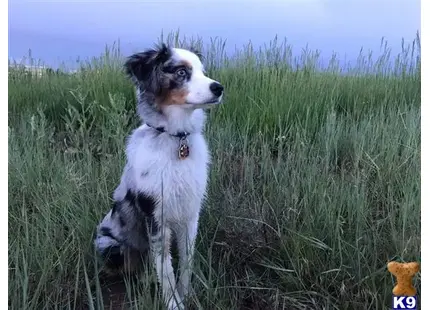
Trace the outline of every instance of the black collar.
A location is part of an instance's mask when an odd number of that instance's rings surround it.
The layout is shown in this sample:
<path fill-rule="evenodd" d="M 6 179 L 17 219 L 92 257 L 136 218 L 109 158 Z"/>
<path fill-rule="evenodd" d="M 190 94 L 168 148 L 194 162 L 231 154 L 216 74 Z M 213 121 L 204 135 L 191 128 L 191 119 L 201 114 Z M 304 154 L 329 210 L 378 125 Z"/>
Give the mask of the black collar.
<path fill-rule="evenodd" d="M 189 137 L 190 133 L 183 131 L 184 132 L 179 132 L 175 134 L 168 134 L 174 137 L 181 138 Z M 154 127 L 146 123 L 146 125 L 160 132 L 161 133 L 165 133 L 166 131 L 164 127 Z"/>

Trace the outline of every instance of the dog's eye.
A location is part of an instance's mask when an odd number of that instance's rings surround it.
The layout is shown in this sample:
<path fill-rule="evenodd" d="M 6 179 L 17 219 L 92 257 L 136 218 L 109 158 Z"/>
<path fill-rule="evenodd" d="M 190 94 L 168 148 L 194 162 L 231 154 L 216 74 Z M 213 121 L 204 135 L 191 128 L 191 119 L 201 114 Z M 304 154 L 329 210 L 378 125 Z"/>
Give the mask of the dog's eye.
<path fill-rule="evenodd" d="M 176 71 L 176 74 L 180 77 L 184 77 L 188 74 L 187 73 L 185 69 L 178 69 L 180 70 Z"/>

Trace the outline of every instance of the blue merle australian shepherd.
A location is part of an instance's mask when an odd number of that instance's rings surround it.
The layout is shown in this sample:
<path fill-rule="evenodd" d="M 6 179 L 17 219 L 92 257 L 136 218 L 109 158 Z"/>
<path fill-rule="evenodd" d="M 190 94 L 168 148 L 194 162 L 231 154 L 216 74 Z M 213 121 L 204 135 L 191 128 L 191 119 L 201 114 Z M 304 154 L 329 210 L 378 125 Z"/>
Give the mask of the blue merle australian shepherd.
<path fill-rule="evenodd" d="M 183 300 L 189 290 L 194 243 L 196 238 L 200 210 L 206 191 L 210 158 L 208 147 L 202 132 L 205 120 L 204 109 L 219 104 L 223 95 L 223 86 L 205 75 L 205 71 L 199 53 L 188 50 L 169 47 L 163 44 L 159 47 L 129 56 L 125 64 L 125 71 L 135 85 L 138 112 L 143 124 L 133 131 L 127 140 L 126 153 L 127 159 L 120 182 L 113 194 L 114 206 L 105 216 L 97 228 L 97 235 L 94 242 L 97 251 L 104 259 L 106 268 L 121 270 L 127 269 L 128 264 L 133 261 L 135 253 L 145 253 L 149 248 L 161 288 L 164 301 L 169 309 L 184 309 Z M 177 242 L 179 258 L 179 276 L 176 284 L 171 259 L 170 248 L 173 234 Z"/>

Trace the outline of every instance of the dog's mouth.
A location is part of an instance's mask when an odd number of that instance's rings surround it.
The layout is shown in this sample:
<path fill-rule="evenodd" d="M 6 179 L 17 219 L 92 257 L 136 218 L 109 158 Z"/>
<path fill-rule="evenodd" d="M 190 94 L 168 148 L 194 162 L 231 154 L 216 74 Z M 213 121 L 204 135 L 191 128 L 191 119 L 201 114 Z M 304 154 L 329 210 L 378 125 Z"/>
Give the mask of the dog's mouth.
<path fill-rule="evenodd" d="M 212 107 L 214 106 L 222 103 L 222 96 L 219 97 L 203 103 L 194 104 L 196 103 L 190 103 L 190 105 L 196 108 L 207 108 Z"/>
<path fill-rule="evenodd" d="M 219 98 L 212 100 L 205 103 L 203 104 L 210 104 L 208 105 L 212 104 L 216 104 L 221 103 L 221 99 Z"/>

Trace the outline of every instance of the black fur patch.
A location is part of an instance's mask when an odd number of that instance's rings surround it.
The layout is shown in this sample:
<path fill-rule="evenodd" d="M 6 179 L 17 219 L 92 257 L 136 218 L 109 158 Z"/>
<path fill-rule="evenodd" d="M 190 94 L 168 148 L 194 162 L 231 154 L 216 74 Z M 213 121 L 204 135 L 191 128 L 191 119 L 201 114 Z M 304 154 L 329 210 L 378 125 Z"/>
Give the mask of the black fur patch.
<path fill-rule="evenodd" d="M 166 62 L 170 59 L 172 55 L 172 51 L 167 45 L 163 43 L 162 45 L 157 48 L 158 52 L 156 58 L 156 60 L 158 63 L 162 63 Z"/>
<path fill-rule="evenodd" d="M 129 189 L 128 189 L 125 198 L 124 196 L 124 201 L 126 201 L 131 205 L 133 205 L 135 203 L 136 199 L 136 195 Z"/>
<path fill-rule="evenodd" d="M 107 267 L 110 268 L 114 269 L 118 269 L 122 267 L 124 262 L 124 258 L 122 254 L 119 246 L 113 246 L 106 248 L 101 254 L 101 255 Z"/>
<path fill-rule="evenodd" d="M 180 84 L 178 83 L 174 80 L 170 80 L 169 85 L 169 90 L 175 89 L 180 87 Z"/>
<path fill-rule="evenodd" d="M 109 237 L 113 239 L 118 241 L 114 235 L 112 233 L 111 229 L 107 227 L 101 227 L 100 232 L 103 236 Z"/>
<path fill-rule="evenodd" d="M 158 76 L 157 71 L 161 72 L 161 66 L 171 58 L 172 54 L 172 50 L 163 43 L 161 46 L 154 49 L 150 49 L 143 52 L 134 54 L 128 57 L 124 65 L 125 70 L 126 74 L 130 77 L 134 77 L 138 83 L 144 83 L 146 88 L 154 93 L 158 91 L 155 86 L 159 84 L 160 81 L 157 81 Z"/>
<path fill-rule="evenodd" d="M 154 65 L 155 56 L 157 52 L 154 50 L 149 50 L 142 53 L 137 53 L 130 56 L 127 60 L 124 66 L 126 74 L 130 77 L 136 77 L 137 80 L 141 81 L 147 79 L 151 73 L 152 66 Z"/>
<path fill-rule="evenodd" d="M 139 193 L 137 197 L 137 202 L 140 209 L 145 215 L 146 219 L 147 226 L 149 230 L 151 235 L 153 235 L 153 236 L 158 234 L 159 228 L 157 223 L 154 217 L 154 211 L 156 203 L 155 199 L 152 197 L 144 193 Z"/>
<path fill-rule="evenodd" d="M 143 213 L 147 216 L 153 216 L 153 214 L 156 202 L 154 198 L 144 193 L 139 193 L 137 196 L 137 200 L 138 206 Z"/>
<path fill-rule="evenodd" d="M 119 222 L 121 227 L 123 227 L 127 224 L 126 223 L 124 219 L 120 214 L 119 216 Z"/>
<path fill-rule="evenodd" d="M 146 218 L 147 226 L 152 236 L 156 236 L 158 234 L 159 230 L 159 226 L 154 217 L 155 216 L 147 216 Z"/>
<path fill-rule="evenodd" d="M 163 72 L 173 74 L 180 68 L 184 66 L 178 67 L 179 66 L 172 64 L 170 64 L 166 66 L 162 69 Z"/>

